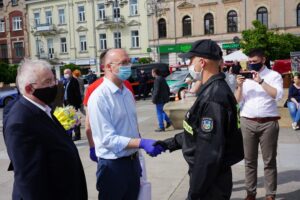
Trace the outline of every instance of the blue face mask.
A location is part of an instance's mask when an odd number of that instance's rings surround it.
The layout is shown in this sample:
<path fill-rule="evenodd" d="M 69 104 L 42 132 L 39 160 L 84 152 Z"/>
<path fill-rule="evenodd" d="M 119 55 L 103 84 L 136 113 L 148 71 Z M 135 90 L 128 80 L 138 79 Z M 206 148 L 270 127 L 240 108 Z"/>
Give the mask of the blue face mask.
<path fill-rule="evenodd" d="M 115 75 L 117 75 L 119 79 L 123 80 L 127 80 L 131 75 L 132 71 L 131 73 L 131 66 L 129 65 L 125 66 L 120 66 L 118 74 Z"/>
<path fill-rule="evenodd" d="M 249 64 L 248 66 L 250 70 L 253 70 L 258 72 L 258 70 L 259 72 L 263 65 L 262 63 L 256 63 L 254 64 Z"/>

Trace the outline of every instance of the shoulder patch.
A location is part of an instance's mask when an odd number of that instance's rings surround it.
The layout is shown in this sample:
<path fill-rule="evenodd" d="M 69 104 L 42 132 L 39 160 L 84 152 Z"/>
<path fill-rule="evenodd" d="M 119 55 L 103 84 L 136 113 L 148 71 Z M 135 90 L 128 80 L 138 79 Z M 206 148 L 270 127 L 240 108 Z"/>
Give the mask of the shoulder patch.
<path fill-rule="evenodd" d="M 201 130 L 205 132 L 211 132 L 213 129 L 214 123 L 213 125 L 213 120 L 212 118 L 208 118 L 204 117 L 206 118 L 202 118 L 201 123 Z"/>

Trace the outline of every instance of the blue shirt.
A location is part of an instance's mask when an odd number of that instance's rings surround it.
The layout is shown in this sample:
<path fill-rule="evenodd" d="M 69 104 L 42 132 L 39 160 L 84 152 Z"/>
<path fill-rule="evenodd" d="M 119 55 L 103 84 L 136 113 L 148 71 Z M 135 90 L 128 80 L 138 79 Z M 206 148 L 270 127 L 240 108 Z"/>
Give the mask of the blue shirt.
<path fill-rule="evenodd" d="M 132 94 L 125 86 L 121 89 L 108 79 L 105 77 L 103 83 L 96 89 L 94 91 L 90 97 L 88 103 L 88 107 L 89 119 L 93 137 L 97 157 L 108 159 L 114 159 L 130 155 L 136 152 L 139 149 L 126 149 L 126 147 L 132 138 L 139 138 L 139 134 L 138 127 L 136 110 L 135 105 L 135 101 Z"/>

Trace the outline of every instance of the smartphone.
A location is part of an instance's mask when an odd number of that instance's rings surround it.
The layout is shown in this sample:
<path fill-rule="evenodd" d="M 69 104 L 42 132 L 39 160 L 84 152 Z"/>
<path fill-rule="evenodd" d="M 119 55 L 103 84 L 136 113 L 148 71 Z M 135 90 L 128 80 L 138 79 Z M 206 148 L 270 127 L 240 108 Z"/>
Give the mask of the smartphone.
<path fill-rule="evenodd" d="M 249 72 L 240 72 L 239 75 L 242 75 L 244 78 L 249 79 L 253 79 L 253 73 Z"/>

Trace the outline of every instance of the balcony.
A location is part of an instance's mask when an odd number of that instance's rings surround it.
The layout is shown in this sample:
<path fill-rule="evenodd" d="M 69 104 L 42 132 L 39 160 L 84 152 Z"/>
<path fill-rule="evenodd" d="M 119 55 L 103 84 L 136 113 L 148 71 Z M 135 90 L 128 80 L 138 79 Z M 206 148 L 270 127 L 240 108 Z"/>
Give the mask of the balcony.
<path fill-rule="evenodd" d="M 48 53 L 45 53 L 43 52 L 41 53 L 36 56 L 40 59 L 52 60 L 57 58 L 55 53 L 50 53 L 52 54 Z"/>
<path fill-rule="evenodd" d="M 103 21 L 106 27 L 111 28 L 111 29 L 114 28 L 124 28 L 125 26 L 125 20 L 124 16 L 121 15 L 119 18 L 116 18 L 112 16 L 108 16 L 103 19 Z"/>
<path fill-rule="evenodd" d="M 243 1 L 241 0 L 223 0 L 223 2 L 224 4 L 229 3 L 233 3 Z"/>
<path fill-rule="evenodd" d="M 35 34 L 47 36 L 50 35 L 55 35 L 57 32 L 55 25 L 46 23 L 47 24 L 40 24 L 36 25 L 35 30 Z"/>

